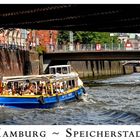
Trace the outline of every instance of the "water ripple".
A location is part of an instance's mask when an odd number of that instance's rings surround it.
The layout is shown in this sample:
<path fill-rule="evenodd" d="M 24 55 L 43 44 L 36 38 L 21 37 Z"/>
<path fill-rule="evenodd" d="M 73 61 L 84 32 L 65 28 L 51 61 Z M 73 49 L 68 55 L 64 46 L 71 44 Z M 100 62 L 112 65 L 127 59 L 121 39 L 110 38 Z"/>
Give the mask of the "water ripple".
<path fill-rule="evenodd" d="M 30 110 L 22 109 L 11 109 L 0 107 L 0 124 L 16 124 L 20 125 L 25 124 L 31 125 L 30 124 L 53 125 L 61 125 L 76 124 L 93 125 L 102 124 L 100 125 L 109 124 L 116 124 L 114 125 L 123 124 L 140 124 L 140 73 L 134 73 L 134 74 L 122 76 L 100 80 L 91 80 L 89 81 L 85 80 L 86 86 L 86 90 L 89 95 L 84 97 L 82 101 L 78 101 L 67 103 L 60 103 L 57 107 L 50 109 L 28 109 Z"/>

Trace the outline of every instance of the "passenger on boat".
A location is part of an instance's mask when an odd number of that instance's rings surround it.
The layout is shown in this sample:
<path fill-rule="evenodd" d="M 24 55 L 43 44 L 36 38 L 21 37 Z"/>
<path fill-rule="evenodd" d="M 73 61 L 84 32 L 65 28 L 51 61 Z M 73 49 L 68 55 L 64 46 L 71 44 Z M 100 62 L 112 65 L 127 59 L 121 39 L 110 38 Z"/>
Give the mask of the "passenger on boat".
<path fill-rule="evenodd" d="M 36 95 L 37 94 L 36 91 L 36 84 L 35 83 L 31 83 L 31 85 L 29 87 L 30 92 L 28 92 L 32 95 Z"/>
<path fill-rule="evenodd" d="M 50 95 L 51 96 L 52 95 L 51 88 L 51 84 L 49 82 L 47 85 L 47 89 L 46 93 Z"/>
<path fill-rule="evenodd" d="M 22 95 L 22 87 L 20 83 L 19 86 L 15 88 L 15 94 Z"/>
<path fill-rule="evenodd" d="M 60 82 L 60 93 L 64 93 L 64 89 L 63 82 Z"/>
<path fill-rule="evenodd" d="M 3 95 L 9 95 L 8 90 L 8 89 L 7 85 L 4 85 L 3 90 Z"/>
<path fill-rule="evenodd" d="M 29 80 L 26 80 L 26 81 L 23 86 L 24 90 L 30 89 L 29 88 L 29 87 L 31 84 Z"/>
<path fill-rule="evenodd" d="M 63 89 L 62 83 L 56 83 L 56 87 L 55 85 L 54 90 L 55 92 L 53 93 L 60 94 L 58 93 L 63 93 L 64 91 L 64 87 Z"/>
<path fill-rule="evenodd" d="M 43 87 L 41 83 L 40 82 L 37 86 L 37 95 L 42 95 L 42 93 Z"/>
<path fill-rule="evenodd" d="M 64 90 L 61 86 L 60 93 L 64 93 Z"/>
<path fill-rule="evenodd" d="M 41 82 L 42 90 L 42 94 L 45 95 L 46 93 L 46 82 L 44 81 Z"/>
<path fill-rule="evenodd" d="M 30 83 L 26 83 L 25 86 L 24 90 L 24 94 L 29 95 L 27 94 L 31 94 L 31 83 L 29 82 Z"/>
<path fill-rule="evenodd" d="M 46 88 L 47 87 L 43 86 L 42 93 L 44 96 L 46 93 Z"/>
<path fill-rule="evenodd" d="M 60 84 L 58 83 L 56 83 L 55 91 L 57 94 L 60 93 Z"/>
<path fill-rule="evenodd" d="M 0 95 L 1 95 L 3 90 L 2 81 L 0 79 Z"/>
<path fill-rule="evenodd" d="M 11 95 L 12 95 L 12 89 L 8 89 L 8 94 Z"/>
<path fill-rule="evenodd" d="M 18 88 L 20 96 L 21 95 L 23 95 L 24 91 L 24 83 L 22 83 L 24 82 L 20 83 Z"/>
<path fill-rule="evenodd" d="M 65 92 L 67 89 L 67 82 L 65 80 L 62 84 L 62 85 L 64 89 Z"/>
<path fill-rule="evenodd" d="M 1 95 L 3 91 L 3 87 L 0 87 L 0 95 Z"/>
<path fill-rule="evenodd" d="M 57 94 L 60 93 L 60 87 L 57 87 L 55 90 L 56 95 Z"/>

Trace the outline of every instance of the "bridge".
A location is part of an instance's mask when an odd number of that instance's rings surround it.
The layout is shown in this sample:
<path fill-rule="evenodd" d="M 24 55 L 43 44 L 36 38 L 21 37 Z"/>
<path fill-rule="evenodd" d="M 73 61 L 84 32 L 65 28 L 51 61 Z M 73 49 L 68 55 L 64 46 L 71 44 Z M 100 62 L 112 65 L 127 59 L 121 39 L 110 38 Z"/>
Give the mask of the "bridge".
<path fill-rule="evenodd" d="M 47 58 L 47 60 L 62 60 L 73 61 L 77 61 L 94 60 L 113 60 L 111 61 L 118 60 L 140 60 L 140 50 L 134 51 L 135 50 L 131 51 L 90 51 L 74 52 L 52 52 L 46 53 L 42 56 L 44 56 L 44 62 Z"/>
<path fill-rule="evenodd" d="M 140 4 L 131 4 L 127 5 L 123 4 L 107 4 L 103 5 L 99 4 L 83 4 L 85 5 L 79 4 L 49 4 L 29 5 L 31 4 L 26 5 L 20 4 L 22 5 L 11 4 L 13 5 L 0 5 L 0 26 L 1 30 L 8 28 L 23 28 L 30 29 L 63 30 L 81 31 L 112 32 L 133 32 L 137 33 L 140 32 L 140 12 L 138 12 L 140 9 Z M 99 51 L 65 52 L 51 52 L 44 55 L 44 59 L 61 60 L 140 60 L 140 54 L 139 50 L 137 51 L 123 51 L 117 50 L 113 52 L 111 51 Z"/>
<path fill-rule="evenodd" d="M 132 61 L 125 61 L 122 65 L 126 66 L 127 65 L 128 65 L 131 66 L 129 65 L 134 66 L 140 66 L 140 61 L 136 61 L 135 59 L 135 61 L 131 60 Z"/>
<path fill-rule="evenodd" d="M 68 61 L 102 61 L 108 61 L 110 63 L 112 61 L 123 61 L 120 63 L 124 66 L 133 66 L 133 71 L 136 72 L 138 72 L 137 71 L 136 67 L 140 67 L 140 64 L 138 60 L 140 60 L 140 50 L 127 51 L 125 50 L 117 50 L 113 51 L 113 50 L 108 51 L 102 50 L 104 51 L 93 51 L 89 50 L 91 51 L 76 51 L 58 52 L 54 52 L 44 53 L 43 58 L 43 71 L 46 72 L 48 71 L 48 65 L 52 65 L 67 64 Z M 138 61 L 133 61 L 132 63 L 132 60 L 136 60 Z"/>
<path fill-rule="evenodd" d="M 85 31 L 108 32 L 131 32 L 136 33 L 140 32 L 140 5 L 138 4 L 83 4 L 30 4 L 27 5 L 23 4 L 15 4 L 7 5 L 1 4 L 0 7 L 0 28 L 15 28 L 34 29 L 57 30 L 62 30 L 81 31 Z"/>
<path fill-rule="evenodd" d="M 22 5 L 13 4 L 11 5 L 0 5 L 0 33 L 3 30 L 8 28 L 12 30 L 14 28 L 32 29 L 57 30 L 81 31 L 109 32 L 134 33 L 140 33 L 140 4 L 131 4 L 127 5 L 123 4 L 106 4 L 102 5 L 98 4 L 56 4 L 40 4 L 32 5 L 30 4 L 26 5 Z M 82 52 L 78 51 L 56 52 L 48 52 L 44 54 L 44 61 L 54 60 L 63 61 L 69 61 L 69 60 L 73 61 L 96 60 L 140 60 L 140 50 L 133 50 L 129 51 L 125 50 L 103 50 L 99 51 L 93 50 L 83 50 Z"/>

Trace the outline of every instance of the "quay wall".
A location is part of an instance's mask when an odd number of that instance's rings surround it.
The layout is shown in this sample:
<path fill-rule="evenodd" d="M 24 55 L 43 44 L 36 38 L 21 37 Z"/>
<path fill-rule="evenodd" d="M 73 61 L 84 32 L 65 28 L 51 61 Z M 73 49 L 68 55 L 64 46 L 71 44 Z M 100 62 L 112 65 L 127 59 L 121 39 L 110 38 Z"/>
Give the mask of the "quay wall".
<path fill-rule="evenodd" d="M 35 75 L 38 74 L 42 74 L 43 64 L 42 65 L 43 60 L 41 55 L 40 57 L 37 52 L 31 51 L 19 50 L 1 49 L 0 50 L 0 75 L 5 76 L 27 75 L 31 74 Z M 123 74 L 127 74 L 132 73 L 134 72 L 134 68 L 131 66 L 122 66 L 121 62 L 119 61 L 69 61 L 64 63 L 71 64 L 74 70 L 78 72 L 80 77 L 90 77 L 107 76 Z M 65 64 L 62 62 L 58 64 Z"/>
<path fill-rule="evenodd" d="M 69 61 L 68 64 L 72 65 L 73 69 L 77 72 L 78 72 L 78 73 L 81 78 L 88 77 L 94 77 L 107 76 L 120 75 L 125 74 L 129 74 L 134 72 L 134 70 L 133 66 L 123 66 L 121 62 L 119 61 Z"/>
<path fill-rule="evenodd" d="M 22 75 L 35 74 L 39 74 L 39 61 L 38 54 L 34 52 L 31 52 L 23 50 L 14 50 L 1 48 L 0 51 L 0 75 L 3 76 L 15 76 Z"/>

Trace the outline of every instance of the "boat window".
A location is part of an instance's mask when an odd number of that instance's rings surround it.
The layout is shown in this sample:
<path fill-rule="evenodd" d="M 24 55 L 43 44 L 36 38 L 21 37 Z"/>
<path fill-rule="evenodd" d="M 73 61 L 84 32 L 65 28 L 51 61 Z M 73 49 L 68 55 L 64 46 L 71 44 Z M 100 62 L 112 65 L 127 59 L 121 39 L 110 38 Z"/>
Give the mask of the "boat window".
<path fill-rule="evenodd" d="M 75 87 L 75 81 L 74 80 L 70 81 L 72 82 L 72 87 Z"/>
<path fill-rule="evenodd" d="M 67 74 L 68 72 L 67 67 L 62 67 L 62 72 L 63 74 Z"/>
<path fill-rule="evenodd" d="M 17 88 L 18 88 L 18 82 L 14 82 L 14 87 Z"/>
<path fill-rule="evenodd" d="M 12 89 L 12 84 L 13 83 L 9 82 L 7 84 L 8 89 Z"/>
<path fill-rule="evenodd" d="M 61 67 L 59 68 L 57 68 L 57 73 L 60 73 L 61 75 Z"/>
<path fill-rule="evenodd" d="M 50 74 L 55 74 L 56 72 L 55 73 L 55 68 L 50 68 Z"/>
<path fill-rule="evenodd" d="M 71 81 L 72 80 L 68 81 L 68 89 L 71 89 L 72 85 L 71 86 Z"/>
<path fill-rule="evenodd" d="M 79 86 L 78 85 L 78 79 L 76 79 L 75 82 L 75 87 Z"/>

